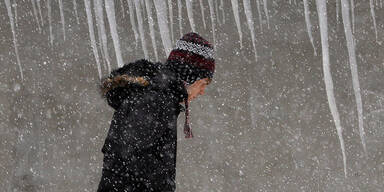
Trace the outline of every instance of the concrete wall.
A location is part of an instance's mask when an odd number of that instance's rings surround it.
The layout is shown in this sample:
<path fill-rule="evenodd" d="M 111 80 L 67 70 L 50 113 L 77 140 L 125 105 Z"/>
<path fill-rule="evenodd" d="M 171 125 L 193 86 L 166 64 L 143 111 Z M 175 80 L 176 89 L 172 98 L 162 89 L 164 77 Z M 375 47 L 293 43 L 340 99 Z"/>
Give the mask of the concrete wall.
<path fill-rule="evenodd" d="M 264 11 L 262 31 L 259 24 L 256 1 L 251 1 L 256 33 L 258 59 L 255 63 L 251 39 L 241 0 L 239 5 L 244 48 L 240 49 L 239 39 L 230 1 L 224 0 L 225 23 L 220 9 L 216 32 L 217 66 L 214 82 L 207 88 L 206 95 L 191 103 L 191 118 L 195 139 L 184 139 L 182 131 L 183 113 L 179 118 L 177 166 L 177 191 L 216 191 L 221 192 L 248 191 L 381 191 L 384 187 L 384 45 L 384 9 L 379 5 L 375 8 L 378 36 L 376 40 L 368 1 L 355 0 L 356 48 L 357 61 L 363 107 L 364 123 L 368 153 L 366 158 L 360 141 L 356 104 L 342 20 L 336 21 L 336 1 L 328 1 L 330 60 L 336 101 L 340 117 L 346 149 L 347 177 L 344 176 L 343 162 L 340 144 L 328 103 L 323 74 L 319 26 L 315 1 L 310 1 L 311 19 L 317 56 L 315 56 L 307 34 L 302 1 L 268 0 L 270 26 L 268 30 Z M 17 1 L 18 24 L 16 31 L 19 52 L 25 80 L 21 79 L 12 40 L 12 33 L 4 1 L 0 1 L 0 175 L 0 188 L 5 191 L 55 191 L 95 191 L 101 175 L 102 161 L 101 148 L 108 130 L 113 111 L 98 95 L 97 86 L 99 79 L 97 68 L 90 44 L 88 28 L 83 1 L 77 1 L 80 26 L 76 21 L 72 1 L 63 1 L 66 27 L 66 40 L 63 39 L 58 1 L 51 1 L 52 11 L 53 45 L 49 45 L 49 30 L 46 0 L 41 0 L 44 24 L 40 33 L 32 13 L 31 1 Z M 128 13 L 123 14 L 121 1 L 115 1 L 118 29 L 123 59 L 127 63 L 144 57 L 140 41 L 136 47 Z M 207 28 L 204 28 L 198 1 L 194 1 L 193 5 L 197 32 L 213 42 L 208 2 L 204 0 Z M 166 59 L 161 40 L 158 25 L 155 24 L 156 38 L 161 62 Z M 154 56 L 149 34 L 149 28 L 145 17 L 145 37 L 151 60 Z M 177 5 L 175 0 L 173 5 L 175 40 L 180 37 L 177 16 Z M 117 67 L 112 40 L 109 32 L 109 47 L 113 68 Z M 189 32 L 190 28 L 184 3 L 183 10 L 183 32 Z M 102 67 L 103 76 L 107 74 L 107 69 Z M 127 12 L 128 6 L 122 5 Z"/>

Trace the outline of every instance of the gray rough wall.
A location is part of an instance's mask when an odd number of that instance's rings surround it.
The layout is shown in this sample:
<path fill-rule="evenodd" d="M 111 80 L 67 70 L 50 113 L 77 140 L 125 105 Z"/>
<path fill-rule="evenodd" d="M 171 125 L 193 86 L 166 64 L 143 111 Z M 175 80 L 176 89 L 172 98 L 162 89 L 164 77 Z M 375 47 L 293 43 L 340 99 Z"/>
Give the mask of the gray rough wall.
<path fill-rule="evenodd" d="M 252 45 L 241 0 L 240 9 L 244 48 L 240 50 L 239 39 L 230 1 L 224 0 L 225 23 L 217 22 L 217 68 L 214 81 L 206 91 L 206 95 L 194 101 L 191 106 L 192 125 L 195 139 L 184 139 L 182 131 L 178 132 L 177 177 L 177 191 L 216 191 L 221 192 L 250 191 L 381 191 L 384 187 L 384 78 L 384 9 L 377 6 L 375 10 L 378 30 L 378 38 L 376 42 L 368 1 L 355 0 L 357 60 L 364 114 L 364 125 L 366 132 L 368 156 L 365 158 L 359 135 L 356 105 L 342 21 L 336 22 L 336 4 L 333 0 L 328 2 L 328 12 L 331 68 L 337 105 L 340 114 L 346 148 L 348 178 L 344 177 L 342 154 L 336 130 L 328 104 L 323 76 L 320 37 L 315 1 L 310 1 L 311 18 L 315 43 L 318 53 L 315 57 L 306 30 L 302 0 L 295 3 L 284 0 L 268 1 L 270 24 L 269 30 L 263 13 L 263 32 L 259 26 L 255 2 L 251 0 L 257 39 L 258 62 L 254 61 Z M 98 74 L 90 43 L 83 1 L 77 1 L 80 25 L 76 23 L 72 1 L 63 1 L 64 5 L 67 38 L 64 42 L 57 0 L 52 2 L 54 45 L 49 46 L 49 31 L 46 0 L 42 0 L 44 25 L 40 34 L 33 19 L 31 1 L 17 1 L 18 23 L 16 30 L 22 67 L 24 74 L 24 82 L 20 77 L 12 40 L 12 34 L 4 1 L 0 1 L 0 64 L 0 188 L 5 191 L 75 191 L 95 191 L 101 175 L 102 159 L 101 148 L 108 130 L 113 111 L 100 97 L 97 92 Z M 140 44 L 136 47 L 127 12 L 124 18 L 119 1 L 115 1 L 118 28 L 123 58 L 126 63 L 145 57 Z M 213 42 L 207 2 L 204 0 L 207 29 L 203 27 L 198 1 L 193 2 L 197 32 Z M 166 59 L 156 23 L 156 38 L 161 60 Z M 145 36 L 150 57 L 154 58 L 147 23 Z M 113 59 L 113 68 L 117 68 L 111 36 L 109 32 L 109 53 Z M 175 38 L 179 37 L 176 0 L 174 6 Z M 191 31 L 183 5 L 183 32 Z M 179 119 L 180 131 L 184 119 L 182 114 Z M 219 19 L 224 20 L 220 10 Z M 104 76 L 108 72 L 103 68 Z"/>

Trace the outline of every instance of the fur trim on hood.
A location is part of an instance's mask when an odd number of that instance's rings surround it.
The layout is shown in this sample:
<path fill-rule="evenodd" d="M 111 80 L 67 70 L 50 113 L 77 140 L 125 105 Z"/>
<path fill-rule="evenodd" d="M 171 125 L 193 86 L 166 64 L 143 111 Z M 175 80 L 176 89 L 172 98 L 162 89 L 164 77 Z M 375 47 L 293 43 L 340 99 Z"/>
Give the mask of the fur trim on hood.
<path fill-rule="evenodd" d="M 125 65 L 117 69 L 113 70 L 109 76 L 103 78 L 99 87 L 99 90 L 102 97 L 106 99 L 109 105 L 116 110 L 118 109 L 124 100 L 131 96 L 150 90 L 163 90 L 167 89 L 179 97 L 179 103 L 189 96 L 183 84 L 182 80 L 176 78 L 176 75 L 164 65 L 161 63 L 153 63 L 143 59 Z"/>
<path fill-rule="evenodd" d="M 137 77 L 125 75 L 118 75 L 114 77 L 109 77 L 107 78 L 102 82 L 101 91 L 104 96 L 109 91 L 118 87 L 126 87 L 130 85 L 131 84 L 136 84 L 140 86 L 144 87 L 149 85 L 149 82 L 143 77 Z"/>

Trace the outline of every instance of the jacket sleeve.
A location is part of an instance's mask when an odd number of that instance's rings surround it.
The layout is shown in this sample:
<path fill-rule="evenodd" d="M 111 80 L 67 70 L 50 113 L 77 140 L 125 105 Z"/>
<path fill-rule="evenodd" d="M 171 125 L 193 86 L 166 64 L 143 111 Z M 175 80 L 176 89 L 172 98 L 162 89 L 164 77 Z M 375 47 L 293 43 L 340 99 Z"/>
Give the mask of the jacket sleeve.
<path fill-rule="evenodd" d="M 157 139 L 163 135 L 166 130 L 172 128 L 171 123 L 176 122 L 177 118 L 175 111 L 177 107 L 163 96 L 154 95 L 148 94 L 134 101 L 123 103 L 123 105 L 117 112 L 115 125 L 118 129 L 120 133 L 118 137 L 122 148 L 121 151 L 123 156 L 128 154 L 133 151 L 143 149 L 152 146 Z"/>

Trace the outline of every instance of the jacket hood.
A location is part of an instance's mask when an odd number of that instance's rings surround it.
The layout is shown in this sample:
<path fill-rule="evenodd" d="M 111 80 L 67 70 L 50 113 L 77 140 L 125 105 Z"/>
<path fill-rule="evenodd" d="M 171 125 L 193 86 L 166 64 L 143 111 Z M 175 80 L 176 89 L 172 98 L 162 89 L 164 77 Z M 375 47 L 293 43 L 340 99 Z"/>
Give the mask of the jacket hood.
<path fill-rule="evenodd" d="M 171 92 L 180 103 L 189 96 L 182 80 L 177 78 L 176 74 L 165 65 L 161 63 L 153 63 L 147 60 L 143 59 L 125 65 L 112 71 L 111 74 L 106 77 L 102 78 L 100 86 L 99 86 L 102 97 L 106 99 L 107 103 L 116 110 L 120 107 L 124 100 L 129 99 L 133 99 L 147 91 L 154 90 L 159 92 L 164 91 Z"/>

